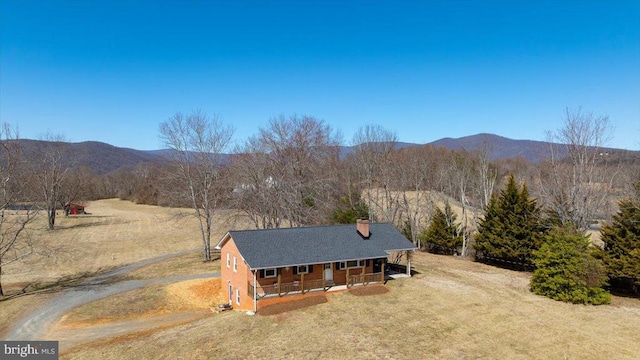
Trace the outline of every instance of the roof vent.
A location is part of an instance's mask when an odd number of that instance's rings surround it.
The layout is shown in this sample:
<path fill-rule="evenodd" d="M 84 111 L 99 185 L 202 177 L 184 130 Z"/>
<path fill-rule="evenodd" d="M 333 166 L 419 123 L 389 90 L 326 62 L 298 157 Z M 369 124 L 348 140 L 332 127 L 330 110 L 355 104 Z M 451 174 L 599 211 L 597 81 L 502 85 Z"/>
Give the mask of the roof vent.
<path fill-rule="evenodd" d="M 359 235 L 365 239 L 369 239 L 370 237 L 369 221 L 365 219 L 358 219 L 357 221 L 356 228 Z"/>

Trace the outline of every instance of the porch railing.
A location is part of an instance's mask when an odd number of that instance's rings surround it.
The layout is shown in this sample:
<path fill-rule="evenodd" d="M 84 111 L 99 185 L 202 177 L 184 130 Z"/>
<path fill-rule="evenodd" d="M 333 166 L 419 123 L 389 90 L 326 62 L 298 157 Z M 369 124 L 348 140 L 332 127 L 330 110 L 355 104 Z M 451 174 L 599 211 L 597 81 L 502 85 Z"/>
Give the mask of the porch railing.
<path fill-rule="evenodd" d="M 346 285 L 350 287 L 354 285 L 361 284 L 366 285 L 373 282 L 384 282 L 384 274 L 380 272 L 381 273 L 375 273 L 348 275 L 346 283 L 340 283 L 332 282 L 330 286 L 324 279 L 314 280 L 297 281 L 284 283 L 275 283 L 272 285 L 257 285 L 257 294 L 254 295 L 254 285 L 250 280 L 248 283 L 248 294 L 252 299 L 255 295 L 259 299 L 269 296 L 282 296 L 290 294 L 299 294 L 308 292 L 314 290 L 321 290 L 325 291 L 334 286 Z"/>
<path fill-rule="evenodd" d="M 366 274 L 362 274 L 350 275 L 347 281 L 347 286 L 352 286 L 357 284 L 361 284 L 366 285 L 373 282 L 384 282 L 384 273 L 368 273 Z"/>

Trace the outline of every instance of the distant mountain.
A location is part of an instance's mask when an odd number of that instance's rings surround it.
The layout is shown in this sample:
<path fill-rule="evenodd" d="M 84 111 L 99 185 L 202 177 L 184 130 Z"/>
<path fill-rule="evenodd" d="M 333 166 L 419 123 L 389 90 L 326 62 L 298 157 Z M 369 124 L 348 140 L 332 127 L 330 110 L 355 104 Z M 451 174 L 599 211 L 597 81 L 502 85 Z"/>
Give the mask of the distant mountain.
<path fill-rule="evenodd" d="M 475 135 L 458 138 L 443 138 L 430 143 L 429 144 L 434 146 L 447 148 L 453 150 L 465 150 L 470 152 L 482 149 L 487 144 L 491 160 L 520 157 L 533 162 L 538 162 L 549 154 L 550 143 L 546 142 L 529 140 L 515 140 L 492 134 L 486 134 L 484 133 Z"/>
<path fill-rule="evenodd" d="M 80 166 L 87 166 L 95 173 L 100 175 L 110 173 L 119 169 L 128 167 L 133 168 L 142 163 L 161 163 L 163 159 L 162 155 L 151 152 L 113 146 L 106 143 L 91 141 L 76 143 L 69 143 L 69 150 L 73 155 L 73 164 Z M 45 141 L 21 139 L 19 141 L 24 156 L 28 158 L 34 158 L 45 152 L 49 143 Z"/>
<path fill-rule="evenodd" d="M 102 142 L 89 141 L 77 143 L 69 143 L 70 149 L 74 156 L 74 164 L 88 166 L 95 174 L 107 174 L 122 168 L 133 168 L 142 163 L 151 163 L 162 164 L 173 151 L 168 149 L 147 151 L 116 147 Z M 542 141 L 524 140 L 515 140 L 492 134 L 479 134 L 458 138 L 443 138 L 427 144 L 404 143 L 402 142 L 396 143 L 396 148 L 430 145 L 438 147 L 444 147 L 451 150 L 465 150 L 471 152 L 482 149 L 484 143 L 488 144 L 491 160 L 520 157 L 533 162 L 537 162 L 545 158 L 550 144 Z M 28 157 L 34 157 L 46 150 L 47 142 L 43 141 L 20 139 L 19 141 L 23 149 L 24 155 Z M 609 148 L 605 148 L 601 150 L 610 153 L 630 154 L 634 157 L 640 158 L 640 152 Z M 341 147 L 341 155 L 345 156 L 354 152 L 354 147 Z M 221 161 L 226 162 L 230 161 L 232 154 L 221 154 Z M 558 149 L 562 149 L 561 145 Z"/>

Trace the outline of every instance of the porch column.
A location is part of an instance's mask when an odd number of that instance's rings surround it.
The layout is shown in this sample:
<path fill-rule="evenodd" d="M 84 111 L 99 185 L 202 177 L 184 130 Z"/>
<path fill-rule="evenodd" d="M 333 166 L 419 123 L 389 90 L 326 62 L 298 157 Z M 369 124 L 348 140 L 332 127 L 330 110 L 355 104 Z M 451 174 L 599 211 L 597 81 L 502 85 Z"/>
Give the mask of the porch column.
<path fill-rule="evenodd" d="M 410 276 L 411 276 L 411 260 L 410 251 L 408 250 L 406 251 L 407 261 L 406 274 Z"/>
<path fill-rule="evenodd" d="M 349 288 L 349 269 L 347 266 L 346 273 L 346 287 Z"/>
<path fill-rule="evenodd" d="M 280 298 L 281 294 L 281 276 L 279 273 L 277 278 L 278 288 L 278 295 Z"/>
<path fill-rule="evenodd" d="M 385 280 L 385 264 L 386 263 L 382 262 L 381 267 L 381 282 L 384 282 Z"/>
<path fill-rule="evenodd" d="M 361 274 L 362 278 L 362 284 L 365 285 L 365 279 L 366 267 L 367 266 L 363 266 Z M 366 261 L 365 264 L 366 265 Z"/>
<path fill-rule="evenodd" d="M 256 271 L 258 270 L 254 270 L 253 273 L 253 285 L 254 289 L 253 294 L 254 312 L 255 314 L 257 311 L 257 278 Z"/>
<path fill-rule="evenodd" d="M 304 294 L 304 278 L 305 274 L 303 272 L 301 275 L 301 293 Z"/>

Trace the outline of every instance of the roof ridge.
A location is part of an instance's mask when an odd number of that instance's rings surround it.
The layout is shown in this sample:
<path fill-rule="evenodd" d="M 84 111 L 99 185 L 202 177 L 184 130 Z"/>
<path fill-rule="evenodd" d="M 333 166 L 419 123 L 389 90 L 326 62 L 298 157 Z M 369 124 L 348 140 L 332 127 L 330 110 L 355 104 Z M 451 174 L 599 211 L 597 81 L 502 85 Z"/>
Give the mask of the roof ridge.
<path fill-rule="evenodd" d="M 250 229 L 230 230 L 227 232 L 232 233 L 244 232 L 263 231 L 274 231 L 278 230 L 280 231 L 284 230 L 307 229 L 320 228 L 335 227 L 339 227 L 356 226 L 356 223 L 348 224 L 332 224 L 318 225 L 304 226 L 282 227 L 262 229 L 258 228 L 259 229 Z M 390 224 L 390 222 L 373 222 L 369 225 L 386 224 Z"/>

